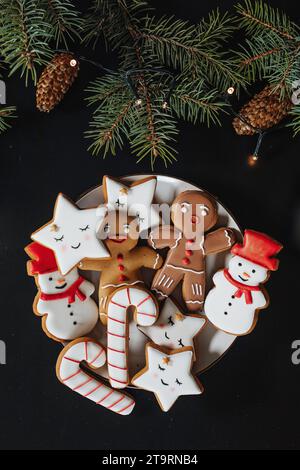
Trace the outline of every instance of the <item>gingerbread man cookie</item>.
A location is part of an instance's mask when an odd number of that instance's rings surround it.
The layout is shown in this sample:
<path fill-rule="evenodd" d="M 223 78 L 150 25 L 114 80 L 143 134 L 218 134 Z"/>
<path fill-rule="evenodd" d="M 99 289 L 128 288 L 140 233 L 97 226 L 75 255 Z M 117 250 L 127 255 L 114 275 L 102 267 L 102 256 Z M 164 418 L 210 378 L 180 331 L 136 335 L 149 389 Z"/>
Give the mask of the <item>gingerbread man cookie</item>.
<path fill-rule="evenodd" d="M 244 335 L 250 333 L 254 328 L 258 319 L 258 314 L 260 310 L 267 307 L 268 303 L 268 297 L 266 292 L 261 285 L 269 279 L 269 272 L 277 270 L 279 262 L 274 256 L 283 248 L 281 244 L 262 233 L 251 230 L 245 230 L 244 240 L 243 244 L 235 244 L 231 250 L 233 256 L 229 262 L 228 269 L 224 269 L 219 271 L 214 275 L 213 279 L 215 286 L 208 294 L 205 302 L 204 309 L 208 319 L 215 327 L 228 333 L 235 335 Z"/>
<path fill-rule="evenodd" d="M 182 281 L 182 294 L 188 310 L 193 311 L 202 311 L 205 293 L 205 258 L 210 255 L 229 250 L 235 242 L 234 232 L 229 228 L 222 228 L 209 232 L 216 224 L 218 219 L 217 206 L 212 196 L 203 191 L 186 191 L 179 194 L 174 201 L 171 208 L 171 218 L 174 226 L 164 226 L 155 228 L 150 234 L 148 242 L 152 248 L 159 249 L 170 247 L 164 265 L 156 274 L 153 280 L 152 289 L 162 297 L 168 297 L 174 290 L 178 283 Z"/>
<path fill-rule="evenodd" d="M 77 268 L 73 268 L 69 273 L 63 276 L 59 271 L 53 251 L 34 241 L 24 249 L 33 260 L 28 261 L 27 266 L 28 274 L 34 276 L 38 287 L 38 292 L 33 305 L 33 309 L 35 314 L 42 317 L 42 327 L 45 333 L 51 338 L 58 341 L 71 340 L 79 337 L 92 331 L 98 320 L 98 312 L 97 305 L 91 297 L 95 289 L 93 284 L 79 275 Z"/>
<path fill-rule="evenodd" d="M 99 287 L 99 311 L 101 320 L 106 324 L 107 306 L 109 295 L 118 287 L 143 284 L 142 275 L 140 269 L 143 267 L 154 269 L 159 269 L 163 261 L 162 257 L 154 250 L 148 247 L 136 247 L 139 237 L 138 220 L 128 216 L 124 211 L 109 211 L 98 231 L 99 237 L 105 240 L 105 243 L 111 254 L 111 259 L 107 260 L 101 260 L 85 259 L 79 265 L 80 269 L 88 270 L 101 271 L 101 275 Z"/>

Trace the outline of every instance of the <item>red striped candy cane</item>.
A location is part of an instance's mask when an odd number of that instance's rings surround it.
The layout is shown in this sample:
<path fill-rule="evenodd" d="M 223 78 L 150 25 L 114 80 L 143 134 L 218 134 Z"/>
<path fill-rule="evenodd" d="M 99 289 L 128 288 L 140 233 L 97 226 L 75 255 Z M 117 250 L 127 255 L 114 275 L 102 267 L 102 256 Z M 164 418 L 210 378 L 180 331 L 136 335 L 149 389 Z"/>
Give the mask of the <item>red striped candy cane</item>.
<path fill-rule="evenodd" d="M 114 388 L 123 388 L 127 386 L 129 382 L 129 377 L 127 356 L 128 348 L 128 319 L 127 311 L 128 307 L 135 307 L 134 320 L 139 326 L 149 326 L 155 323 L 159 313 L 157 301 L 150 292 L 143 288 L 139 287 L 120 287 L 113 292 L 108 300 L 107 317 L 107 358 L 109 379 L 111 384 Z"/>
<path fill-rule="evenodd" d="M 81 395 L 110 410 L 122 415 L 127 415 L 131 413 L 135 405 L 134 401 L 130 396 L 113 389 L 97 379 L 93 378 L 80 368 L 80 362 L 85 361 L 91 370 L 101 367 L 106 363 L 106 355 L 104 347 L 96 341 L 90 338 L 80 338 L 71 342 L 63 349 L 58 358 L 56 366 L 56 371 L 58 379 L 64 384 Z"/>

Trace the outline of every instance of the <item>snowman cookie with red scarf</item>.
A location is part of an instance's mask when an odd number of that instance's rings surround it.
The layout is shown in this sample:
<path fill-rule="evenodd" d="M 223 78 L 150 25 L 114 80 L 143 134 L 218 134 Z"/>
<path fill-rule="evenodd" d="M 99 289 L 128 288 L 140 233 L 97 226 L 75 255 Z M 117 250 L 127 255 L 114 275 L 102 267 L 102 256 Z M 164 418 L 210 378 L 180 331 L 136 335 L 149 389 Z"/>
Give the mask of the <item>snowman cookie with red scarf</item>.
<path fill-rule="evenodd" d="M 33 308 L 36 315 L 42 316 L 42 327 L 46 334 L 51 338 L 57 341 L 71 340 L 88 334 L 94 327 L 98 320 L 98 310 L 97 305 L 91 297 L 95 289 L 93 284 L 79 275 L 77 268 L 74 268 L 63 276 L 58 269 L 55 257 L 54 252 L 48 248 L 43 246 L 36 242 L 33 242 L 24 249 L 32 259 L 27 264 L 28 274 L 34 276 L 39 290 L 34 302 Z"/>
<path fill-rule="evenodd" d="M 214 275 L 213 280 L 215 286 L 208 294 L 205 301 L 204 308 L 205 313 L 208 319 L 216 328 L 237 336 L 249 334 L 254 328 L 258 319 L 258 314 L 260 310 L 268 306 L 268 296 L 261 284 L 268 280 L 270 271 L 277 270 L 279 262 L 275 257 L 282 248 L 281 244 L 262 233 L 251 230 L 245 230 L 244 240 L 243 244 L 235 244 L 231 250 L 233 256 L 229 262 L 228 268 L 219 271 Z"/>

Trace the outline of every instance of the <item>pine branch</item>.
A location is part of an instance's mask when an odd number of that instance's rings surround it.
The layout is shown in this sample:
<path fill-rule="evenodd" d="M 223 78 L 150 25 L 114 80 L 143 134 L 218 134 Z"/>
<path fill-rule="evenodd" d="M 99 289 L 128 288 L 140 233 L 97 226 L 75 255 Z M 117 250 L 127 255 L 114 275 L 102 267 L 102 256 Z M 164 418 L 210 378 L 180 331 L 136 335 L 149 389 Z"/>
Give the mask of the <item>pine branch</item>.
<path fill-rule="evenodd" d="M 7 106 L 1 105 L 0 108 L 0 133 L 2 133 L 7 130 L 10 126 L 9 120 L 16 117 L 15 113 L 16 109 L 14 106 Z"/>
<path fill-rule="evenodd" d="M 178 117 L 195 124 L 198 122 L 205 123 L 209 127 L 211 123 L 220 125 L 219 113 L 225 112 L 227 105 L 225 101 L 220 99 L 220 96 L 217 90 L 205 91 L 205 86 L 203 80 L 197 80 L 194 82 L 189 79 L 189 77 L 184 77 L 179 83 L 171 97 L 170 102 L 171 108 Z"/>
<path fill-rule="evenodd" d="M 160 60 L 165 65 L 181 71 L 188 70 L 195 76 L 205 79 L 207 83 L 223 91 L 234 83 L 237 87 L 243 80 L 238 71 L 234 66 L 223 47 L 226 39 L 231 35 L 235 28 L 234 21 L 226 14 L 222 16 L 218 10 L 210 14 L 207 20 L 202 20 L 199 25 L 195 26 L 183 20 L 177 20 L 173 17 L 169 18 L 164 17 L 158 20 L 155 18 L 147 18 L 145 26 L 141 33 L 141 35 L 146 45 Z"/>
<path fill-rule="evenodd" d="M 243 4 L 238 4 L 236 7 L 237 11 L 240 15 L 241 27 L 244 27 L 249 35 L 254 36 L 263 32 L 270 31 L 287 40 L 294 40 L 298 34 L 298 27 L 292 22 L 288 18 L 285 14 L 277 9 L 275 9 L 262 0 L 245 0 Z"/>
<path fill-rule="evenodd" d="M 75 38 L 80 38 L 80 33 L 83 28 L 83 20 L 80 18 L 79 13 L 75 8 L 72 2 L 68 0 L 39 0 L 39 5 L 45 12 L 45 20 L 50 26 L 50 33 L 56 43 L 56 48 L 60 44 L 64 44 L 64 47 L 68 48 L 68 40 L 74 41 Z"/>
<path fill-rule="evenodd" d="M 0 20 L 0 52 L 10 69 L 10 75 L 20 70 L 21 76 L 25 76 L 26 85 L 30 76 L 36 84 L 37 78 L 36 66 L 46 64 L 51 55 L 48 43 L 51 37 L 49 26 L 44 20 L 44 11 L 39 8 L 35 0 L 2 0 L 1 3 L 2 10 Z"/>

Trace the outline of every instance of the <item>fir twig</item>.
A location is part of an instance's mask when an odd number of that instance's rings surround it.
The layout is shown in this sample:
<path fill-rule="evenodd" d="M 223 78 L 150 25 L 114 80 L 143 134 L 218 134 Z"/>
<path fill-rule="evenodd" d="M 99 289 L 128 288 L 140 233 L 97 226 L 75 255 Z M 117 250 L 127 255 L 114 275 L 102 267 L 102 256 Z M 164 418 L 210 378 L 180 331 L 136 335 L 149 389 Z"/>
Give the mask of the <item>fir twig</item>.
<path fill-rule="evenodd" d="M 16 117 L 15 113 L 16 109 L 14 106 L 10 106 L 0 105 L 0 133 L 2 133 L 10 127 L 11 127 L 10 124 L 9 120 Z"/>
<path fill-rule="evenodd" d="M 44 10 L 38 7 L 37 1 L 33 0 L 1 0 L 1 6 L 0 29 L 0 52 L 10 69 L 10 75 L 19 70 L 21 71 L 21 76 L 25 76 L 26 85 L 30 76 L 35 84 L 37 80 L 36 66 L 46 64 L 51 56 L 51 52 L 48 43 L 51 37 L 49 26 L 44 20 Z"/>

